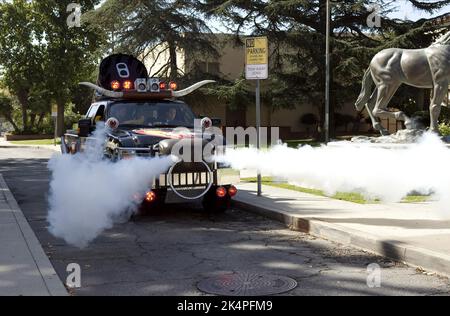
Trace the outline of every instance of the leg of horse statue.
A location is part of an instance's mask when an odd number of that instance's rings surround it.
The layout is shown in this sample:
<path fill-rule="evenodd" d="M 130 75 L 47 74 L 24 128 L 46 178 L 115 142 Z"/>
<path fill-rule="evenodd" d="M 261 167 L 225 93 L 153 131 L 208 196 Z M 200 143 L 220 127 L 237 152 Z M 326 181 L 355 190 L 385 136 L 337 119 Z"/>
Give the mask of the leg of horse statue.
<path fill-rule="evenodd" d="M 433 90 L 433 94 L 430 105 L 430 119 L 431 123 L 430 127 L 430 131 L 440 134 L 439 130 L 438 121 L 441 110 L 441 106 L 443 102 L 447 92 L 448 86 L 448 82 L 446 81 L 442 81 L 444 82 L 436 83 Z"/>
<path fill-rule="evenodd" d="M 387 110 L 387 106 L 400 85 L 400 83 L 396 83 L 380 82 L 380 84 L 377 84 L 378 89 L 378 93 L 376 103 L 374 108 L 372 112 L 375 117 L 380 118 L 385 118 L 405 121 L 407 118 L 403 112 L 390 112 Z M 386 130 L 379 130 L 384 135 L 389 135 L 389 132 Z"/>
<path fill-rule="evenodd" d="M 378 93 L 378 89 L 375 89 L 372 95 L 366 105 L 367 110 L 372 123 L 373 128 L 378 131 L 379 131 L 381 135 L 389 135 L 389 134 L 388 130 L 383 127 L 377 118 L 375 118 L 375 117 L 372 112 L 373 112 L 377 98 Z"/>

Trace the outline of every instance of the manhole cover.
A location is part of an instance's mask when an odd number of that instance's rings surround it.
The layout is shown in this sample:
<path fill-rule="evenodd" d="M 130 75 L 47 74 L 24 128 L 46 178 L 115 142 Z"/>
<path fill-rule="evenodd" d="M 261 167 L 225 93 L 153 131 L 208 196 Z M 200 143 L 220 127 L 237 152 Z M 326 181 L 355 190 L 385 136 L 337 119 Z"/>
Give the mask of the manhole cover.
<path fill-rule="evenodd" d="M 204 280 L 198 283 L 198 289 L 201 291 L 210 294 L 229 296 L 264 296 L 285 293 L 297 287 L 297 282 L 291 278 L 272 275 L 266 275 L 251 273 L 238 273 L 234 274 L 227 274 Z"/>

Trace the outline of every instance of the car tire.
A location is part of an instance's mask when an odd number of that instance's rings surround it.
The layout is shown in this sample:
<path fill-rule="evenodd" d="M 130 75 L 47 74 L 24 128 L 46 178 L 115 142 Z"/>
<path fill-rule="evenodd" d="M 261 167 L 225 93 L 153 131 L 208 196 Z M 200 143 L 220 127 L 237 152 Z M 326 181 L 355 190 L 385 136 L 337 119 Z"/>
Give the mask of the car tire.
<path fill-rule="evenodd" d="M 231 197 L 227 195 L 226 197 L 222 198 L 218 198 L 216 195 L 216 188 L 213 188 L 203 199 L 202 204 L 205 211 L 209 213 L 216 214 L 220 214 L 224 213 L 230 209 L 231 207 Z"/>

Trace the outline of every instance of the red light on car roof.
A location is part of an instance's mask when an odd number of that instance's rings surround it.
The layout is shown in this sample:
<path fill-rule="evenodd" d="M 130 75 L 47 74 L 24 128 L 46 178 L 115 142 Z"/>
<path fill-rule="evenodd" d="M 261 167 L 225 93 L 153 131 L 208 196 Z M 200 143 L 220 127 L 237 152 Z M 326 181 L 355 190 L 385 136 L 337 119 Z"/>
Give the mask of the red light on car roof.
<path fill-rule="evenodd" d="M 160 90 L 166 90 L 167 88 L 167 84 L 164 82 L 160 82 Z"/>
<path fill-rule="evenodd" d="M 177 90 L 178 87 L 176 82 L 170 82 L 169 86 L 171 91 L 172 89 L 173 91 Z"/>
<path fill-rule="evenodd" d="M 127 80 L 127 82 L 126 80 L 123 84 L 124 89 L 128 90 L 132 90 L 133 88 L 133 84 L 132 82 Z"/>
<path fill-rule="evenodd" d="M 119 81 L 115 80 L 116 81 L 112 81 L 111 84 L 111 88 L 114 90 L 119 90 L 121 86 Z"/>

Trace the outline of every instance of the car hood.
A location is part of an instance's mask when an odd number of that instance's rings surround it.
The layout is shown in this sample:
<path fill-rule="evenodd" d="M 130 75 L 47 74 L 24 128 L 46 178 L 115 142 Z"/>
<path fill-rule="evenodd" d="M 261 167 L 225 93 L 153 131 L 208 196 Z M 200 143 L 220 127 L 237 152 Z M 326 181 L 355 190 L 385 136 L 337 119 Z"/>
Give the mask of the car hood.
<path fill-rule="evenodd" d="M 125 130 L 120 130 L 115 132 L 112 136 L 117 137 L 122 147 L 132 147 L 141 148 L 139 147 L 147 148 L 167 139 L 174 140 L 192 139 L 196 137 L 203 137 L 199 134 L 198 136 L 193 129 L 183 128 L 173 129 L 175 128 L 137 128 L 139 129 Z"/>

